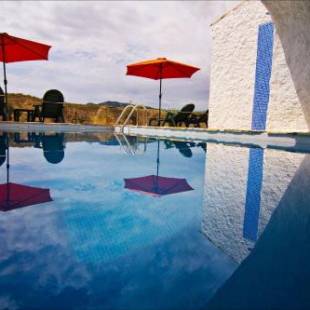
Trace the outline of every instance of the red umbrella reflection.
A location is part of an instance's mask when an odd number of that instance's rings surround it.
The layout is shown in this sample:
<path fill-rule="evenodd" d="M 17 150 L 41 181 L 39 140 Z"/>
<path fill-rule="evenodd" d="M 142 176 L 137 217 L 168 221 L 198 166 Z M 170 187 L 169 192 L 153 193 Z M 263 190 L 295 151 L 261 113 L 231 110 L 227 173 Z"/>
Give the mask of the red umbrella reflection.
<path fill-rule="evenodd" d="M 182 179 L 166 177 L 159 176 L 153 175 L 141 177 L 137 178 L 125 179 L 125 188 L 132 190 L 149 194 L 156 196 L 160 196 L 188 191 L 194 189 L 187 183 L 186 179 Z"/>
<path fill-rule="evenodd" d="M 39 204 L 51 201 L 50 193 L 49 189 L 39 188 L 13 183 L 10 182 L 10 177 L 9 170 L 10 166 L 9 161 L 9 151 L 8 153 L 9 145 L 9 140 L 7 135 L 0 135 L 0 166 L 6 161 L 7 180 L 5 184 L 0 184 L 0 211 L 7 211 L 32 205 Z"/>
<path fill-rule="evenodd" d="M 51 201 L 50 193 L 49 189 L 42 188 L 38 188 L 29 186 L 12 183 L 5 184 L 0 184 L 0 211 L 7 211 L 32 205 L 39 204 Z"/>
<path fill-rule="evenodd" d="M 157 142 L 157 175 L 152 175 L 135 178 L 124 179 L 125 183 L 125 188 L 131 190 L 148 194 L 159 197 L 164 195 L 173 194 L 179 193 L 187 191 L 194 190 L 188 183 L 186 179 L 182 178 L 176 178 L 159 176 L 159 139 Z"/>

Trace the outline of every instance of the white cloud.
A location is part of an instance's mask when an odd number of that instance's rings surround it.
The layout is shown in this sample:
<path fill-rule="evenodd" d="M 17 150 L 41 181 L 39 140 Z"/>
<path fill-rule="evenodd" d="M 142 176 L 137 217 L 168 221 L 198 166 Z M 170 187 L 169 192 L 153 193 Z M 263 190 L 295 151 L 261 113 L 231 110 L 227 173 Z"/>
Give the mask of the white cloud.
<path fill-rule="evenodd" d="M 193 101 L 201 111 L 206 109 L 208 100 L 211 50 L 210 23 L 235 3 L 222 1 L 201 2 L 183 1 L 133 1 L 79 2 L 67 1 L 27 2 L 0 2 L 0 16 L 2 23 L 2 30 L 11 34 L 52 45 L 49 61 L 12 64 L 8 64 L 9 91 L 27 93 L 42 97 L 43 93 L 50 88 L 57 88 L 63 91 L 67 102 L 101 102 L 107 100 L 142 102 L 157 107 L 158 81 L 126 76 L 126 65 L 134 62 L 163 56 L 197 66 L 202 69 L 190 79 L 164 80 L 164 88 L 163 107 L 178 107 Z"/>

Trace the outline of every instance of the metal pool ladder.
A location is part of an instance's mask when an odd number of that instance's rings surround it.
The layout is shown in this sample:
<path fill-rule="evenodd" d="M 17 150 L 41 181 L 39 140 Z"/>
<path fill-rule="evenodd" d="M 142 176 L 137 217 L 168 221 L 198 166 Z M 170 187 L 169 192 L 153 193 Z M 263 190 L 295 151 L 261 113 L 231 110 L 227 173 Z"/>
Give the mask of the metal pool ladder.
<path fill-rule="evenodd" d="M 142 154 L 146 152 L 148 139 L 147 137 L 136 137 L 137 140 L 132 143 L 131 143 L 125 135 L 121 133 L 118 134 L 114 133 L 114 136 L 118 142 L 122 150 L 126 153 L 131 155 L 135 155 Z M 139 144 L 143 144 L 143 148 L 141 149 L 139 148 Z M 140 140 L 142 141 L 137 141 Z"/>
<path fill-rule="evenodd" d="M 145 126 L 147 126 L 147 110 L 145 106 L 141 104 L 130 104 L 125 107 L 120 115 L 117 119 L 114 125 L 114 127 L 118 127 L 118 131 L 122 132 L 124 127 L 125 126 L 126 126 L 128 122 L 136 110 L 136 126 L 138 126 L 139 122 L 139 113 L 138 109 L 141 108 L 144 110 L 144 114 Z M 128 113 L 127 117 L 126 118 L 126 113 Z M 123 118 L 125 120 L 122 122 Z"/>

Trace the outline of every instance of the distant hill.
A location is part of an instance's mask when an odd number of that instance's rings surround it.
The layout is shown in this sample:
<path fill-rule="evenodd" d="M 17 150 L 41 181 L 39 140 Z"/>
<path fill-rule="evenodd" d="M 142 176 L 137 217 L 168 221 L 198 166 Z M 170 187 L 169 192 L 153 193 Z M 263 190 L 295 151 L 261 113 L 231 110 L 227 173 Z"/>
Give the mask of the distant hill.
<path fill-rule="evenodd" d="M 104 106 L 114 108 L 123 108 L 128 105 L 132 103 L 130 102 L 123 102 L 113 101 L 107 100 L 109 101 L 106 101 L 98 103 L 87 103 L 87 105 L 92 106 Z M 154 109 L 154 108 L 147 106 L 145 107 L 148 109 Z"/>

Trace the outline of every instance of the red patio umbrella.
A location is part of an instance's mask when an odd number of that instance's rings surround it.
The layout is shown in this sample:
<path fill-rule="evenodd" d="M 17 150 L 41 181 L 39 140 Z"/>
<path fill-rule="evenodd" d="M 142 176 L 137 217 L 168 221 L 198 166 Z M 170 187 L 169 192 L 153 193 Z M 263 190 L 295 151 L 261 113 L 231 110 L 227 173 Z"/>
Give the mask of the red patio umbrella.
<path fill-rule="evenodd" d="M 148 78 L 156 80 L 160 80 L 159 99 L 159 106 L 158 123 L 160 123 L 161 109 L 162 87 L 162 79 L 179 78 L 190 78 L 194 73 L 200 69 L 196 67 L 182 63 L 170 60 L 166 58 L 156 58 L 158 59 L 149 60 L 127 65 L 127 75 L 131 75 L 136 76 Z"/>
<path fill-rule="evenodd" d="M 125 188 L 135 191 L 140 192 L 154 196 L 160 197 L 161 196 L 170 194 L 174 194 L 187 191 L 194 190 L 188 183 L 186 179 L 182 178 L 176 178 L 159 176 L 159 166 L 160 162 L 159 157 L 159 149 L 160 149 L 159 145 L 160 141 L 157 139 L 157 166 L 156 175 L 150 175 L 141 177 L 133 178 L 128 178 L 124 179 L 125 183 Z"/>
<path fill-rule="evenodd" d="M 48 53 L 51 46 L 36 42 L 12 36 L 6 33 L 0 33 L 0 61 L 3 62 L 4 81 L 5 93 L 5 97 L 6 115 L 8 107 L 7 92 L 7 86 L 6 67 L 6 63 L 25 61 L 40 60 L 48 60 Z"/>

